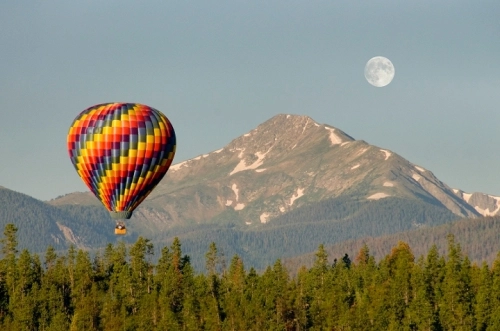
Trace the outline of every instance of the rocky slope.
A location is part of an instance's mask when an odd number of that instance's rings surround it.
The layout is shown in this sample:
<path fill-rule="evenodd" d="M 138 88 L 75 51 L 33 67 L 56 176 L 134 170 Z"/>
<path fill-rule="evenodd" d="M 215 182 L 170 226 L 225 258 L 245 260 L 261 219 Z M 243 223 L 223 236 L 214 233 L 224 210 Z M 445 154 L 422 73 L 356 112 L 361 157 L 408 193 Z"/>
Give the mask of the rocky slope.
<path fill-rule="evenodd" d="M 470 195 L 454 190 L 434 176 L 432 172 L 405 159 L 392 151 L 371 145 L 362 140 L 357 140 L 337 128 L 316 122 L 308 116 L 280 114 L 263 123 L 251 131 L 235 139 L 223 148 L 174 165 L 170 169 L 168 174 L 134 214 L 133 218 L 148 227 L 151 232 L 182 224 L 217 223 L 231 220 L 250 226 L 268 223 L 277 217 L 307 204 L 342 196 L 350 196 L 354 199 L 376 200 L 394 197 L 423 201 L 446 208 L 459 217 L 472 217 L 497 214 L 500 210 L 500 199 L 478 193 Z M 83 204 L 92 204 L 92 199 L 82 193 L 79 198 L 65 196 L 50 202 L 56 204 L 79 201 Z"/>

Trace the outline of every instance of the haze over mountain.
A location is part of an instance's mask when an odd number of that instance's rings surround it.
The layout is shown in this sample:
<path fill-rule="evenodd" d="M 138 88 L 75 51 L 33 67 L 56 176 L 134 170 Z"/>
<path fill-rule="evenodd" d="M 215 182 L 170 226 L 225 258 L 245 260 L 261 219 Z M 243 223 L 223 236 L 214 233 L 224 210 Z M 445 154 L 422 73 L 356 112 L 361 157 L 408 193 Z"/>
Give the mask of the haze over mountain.
<path fill-rule="evenodd" d="M 470 194 L 451 188 L 434 176 L 432 172 L 405 159 L 392 151 L 357 140 L 338 128 L 316 122 L 308 116 L 281 114 L 272 118 L 220 149 L 172 166 L 163 180 L 135 212 L 129 223 L 130 234 L 123 239 L 129 241 L 141 235 L 161 244 L 178 236 L 189 254 L 201 265 L 203 255 L 211 241 L 216 242 L 228 255 L 238 254 L 252 265 L 262 266 L 280 257 L 297 255 L 312 251 L 321 243 L 332 244 L 365 236 L 375 236 L 447 223 L 460 218 L 496 215 L 500 213 L 500 198 L 481 193 Z M 75 243 L 68 231 L 61 231 L 61 224 L 76 233 L 83 234 L 86 226 L 89 234 L 101 231 L 112 233 L 113 223 L 105 213 L 99 201 L 89 192 L 79 192 L 66 195 L 47 202 L 48 214 L 53 215 L 55 209 L 63 214 L 50 222 L 66 239 L 66 243 Z M 102 247 L 107 239 L 114 242 L 117 238 L 95 237 L 92 246 L 80 235 L 81 246 Z"/>

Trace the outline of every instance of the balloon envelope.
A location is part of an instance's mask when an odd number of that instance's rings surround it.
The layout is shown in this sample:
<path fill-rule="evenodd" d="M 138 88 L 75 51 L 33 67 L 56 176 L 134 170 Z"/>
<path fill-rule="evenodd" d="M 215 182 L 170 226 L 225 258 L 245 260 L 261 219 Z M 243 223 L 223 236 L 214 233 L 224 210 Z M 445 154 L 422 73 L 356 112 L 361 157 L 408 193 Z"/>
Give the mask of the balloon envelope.
<path fill-rule="evenodd" d="M 67 138 L 67 146 L 70 158 L 81 179 L 110 212 L 112 217 L 116 219 L 128 219 L 134 210 L 149 194 L 165 175 L 172 162 L 176 147 L 176 138 L 174 130 L 170 122 L 165 115 L 155 109 L 145 105 L 133 103 L 107 103 L 93 106 L 82 111 L 74 120 L 69 130 Z"/>

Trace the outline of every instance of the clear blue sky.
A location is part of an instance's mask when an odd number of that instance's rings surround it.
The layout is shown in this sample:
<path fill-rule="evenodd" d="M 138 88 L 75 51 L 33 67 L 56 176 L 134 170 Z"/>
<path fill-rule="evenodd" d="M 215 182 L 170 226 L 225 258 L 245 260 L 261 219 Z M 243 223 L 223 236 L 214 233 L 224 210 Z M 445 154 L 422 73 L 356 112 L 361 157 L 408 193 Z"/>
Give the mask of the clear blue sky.
<path fill-rule="evenodd" d="M 0 2 L 0 185 L 45 201 L 70 192 L 87 190 L 73 168 L 66 151 L 66 136 L 69 125 L 81 110 L 98 103 L 120 101 L 144 103 L 160 110 L 170 118 L 176 130 L 178 141 L 176 163 L 220 148 L 278 113 L 308 115 L 318 122 L 332 125 L 356 138 L 393 151 L 431 171 L 449 186 L 471 192 L 477 191 L 500 196 L 500 1 L 316 1 L 312 0 L 192 1 L 66 1 L 23 1 L 5 0 Z M 380 89 L 369 85 L 363 77 L 365 63 L 373 56 L 385 56 L 393 62 L 397 72 L 391 84 Z"/>

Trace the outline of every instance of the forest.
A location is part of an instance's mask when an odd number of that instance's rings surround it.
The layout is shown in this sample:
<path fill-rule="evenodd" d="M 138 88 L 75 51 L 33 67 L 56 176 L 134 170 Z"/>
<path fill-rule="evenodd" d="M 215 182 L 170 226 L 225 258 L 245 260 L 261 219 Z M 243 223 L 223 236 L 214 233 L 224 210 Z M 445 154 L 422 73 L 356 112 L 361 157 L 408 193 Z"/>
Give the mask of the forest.
<path fill-rule="evenodd" d="M 106 248 L 92 256 L 86 251 L 71 246 L 63 255 L 49 245 L 43 257 L 24 249 L 19 253 L 15 225 L 10 223 L 5 226 L 1 241 L 0 280 L 0 330 L 264 330 L 500 330 L 500 253 L 492 265 L 471 263 L 453 236 L 449 234 L 447 254 L 442 256 L 434 245 L 425 255 L 416 257 L 408 244 L 400 240 L 385 257 L 377 261 L 365 244 L 355 256 L 329 257 L 323 245 L 318 245 L 313 265 L 289 272 L 279 259 L 263 270 L 246 269 L 241 258 L 235 254 L 227 263 L 213 241 L 207 248 L 204 272 L 195 272 L 188 255 L 183 255 L 180 240 L 176 237 L 169 246 L 162 247 L 160 257 L 154 257 L 154 248 L 151 240 L 140 237 L 132 244 L 108 244 Z"/>

